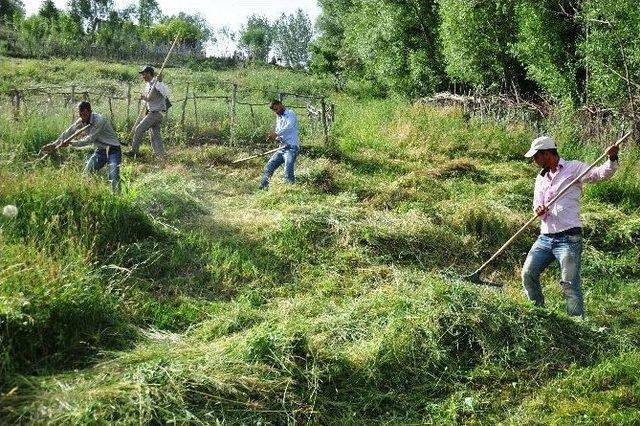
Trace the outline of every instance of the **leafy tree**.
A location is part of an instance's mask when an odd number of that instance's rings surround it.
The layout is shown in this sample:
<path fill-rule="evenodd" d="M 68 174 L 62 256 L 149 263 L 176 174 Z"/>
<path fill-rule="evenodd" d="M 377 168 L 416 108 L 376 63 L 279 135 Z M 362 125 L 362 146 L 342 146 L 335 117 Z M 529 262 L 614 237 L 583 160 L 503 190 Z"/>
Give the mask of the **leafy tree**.
<path fill-rule="evenodd" d="M 330 74 L 335 76 L 341 84 L 344 83 L 344 76 L 347 65 L 343 62 L 344 38 L 345 29 L 348 25 L 349 12 L 353 6 L 353 0 L 319 0 L 318 2 L 322 9 L 322 13 L 319 17 L 316 26 L 320 36 L 314 41 L 310 45 L 311 58 L 310 65 L 311 70 L 319 74 Z"/>
<path fill-rule="evenodd" d="M 453 79 L 473 86 L 477 88 L 506 91 L 523 83 L 525 72 L 509 48 L 515 41 L 516 29 L 514 17 L 516 1 L 511 0 L 440 0 L 439 13 L 441 21 L 441 34 L 447 74 Z"/>
<path fill-rule="evenodd" d="M 577 43 L 582 31 L 577 19 L 578 11 L 573 8 L 570 1 L 556 0 L 524 0 L 516 7 L 517 39 L 513 47 L 514 54 L 524 63 L 529 78 L 537 83 L 553 100 L 572 105 L 577 105 L 579 98 L 578 88 L 579 84 L 578 76 L 581 65 L 577 50 Z"/>
<path fill-rule="evenodd" d="M 271 49 L 273 37 L 273 29 L 267 18 L 257 15 L 253 15 L 249 17 L 247 22 L 240 32 L 239 39 L 239 45 L 246 53 L 250 60 L 267 61 L 269 53 Z"/>
<path fill-rule="evenodd" d="M 75 14 L 81 18 L 84 26 L 88 33 L 93 34 L 96 30 L 99 22 L 107 20 L 110 14 L 113 10 L 113 0 L 69 0 L 68 5 L 71 13 Z"/>
<path fill-rule="evenodd" d="M 57 8 L 53 0 L 44 0 L 39 9 L 38 15 L 42 17 L 50 20 L 57 21 L 60 16 L 60 12 Z"/>
<path fill-rule="evenodd" d="M 144 31 L 143 38 L 146 42 L 161 43 L 171 43 L 179 33 L 181 44 L 195 50 L 204 51 L 204 44 L 211 38 L 212 34 L 205 20 L 200 15 L 188 15 L 182 12 L 175 16 L 167 17 L 163 18 L 160 23 L 154 25 Z"/>
<path fill-rule="evenodd" d="M 162 18 L 162 13 L 156 0 L 139 0 L 137 10 L 137 14 L 138 20 L 140 25 L 144 27 L 148 27 L 157 22 Z"/>
<path fill-rule="evenodd" d="M 290 66 L 294 66 L 306 65 L 309 59 L 309 44 L 313 35 L 313 28 L 310 20 L 307 14 L 300 9 L 297 9 L 296 13 L 288 15 L 282 14 L 278 20 L 273 24 L 274 38 L 273 42 L 275 50 L 279 57 L 283 58 L 286 64 Z"/>
<path fill-rule="evenodd" d="M 637 85 L 640 81 L 640 40 L 638 36 L 640 32 L 640 3 L 634 0 L 585 0 L 583 6 L 583 12 L 581 19 L 584 26 L 585 36 L 580 45 L 580 51 L 583 56 L 587 74 L 587 87 L 588 101 L 609 107 L 620 108 L 628 105 L 636 109 L 634 98 L 638 95 Z"/>
<path fill-rule="evenodd" d="M 19 17 L 23 17 L 25 13 L 24 4 L 21 0 L 0 0 L 0 22 L 12 22 L 16 16 Z"/>

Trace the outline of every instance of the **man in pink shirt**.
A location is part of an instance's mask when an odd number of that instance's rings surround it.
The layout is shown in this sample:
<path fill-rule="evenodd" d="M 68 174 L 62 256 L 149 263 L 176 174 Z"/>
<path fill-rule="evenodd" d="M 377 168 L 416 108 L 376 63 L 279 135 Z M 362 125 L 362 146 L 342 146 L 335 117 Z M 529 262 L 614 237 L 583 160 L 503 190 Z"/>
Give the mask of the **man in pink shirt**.
<path fill-rule="evenodd" d="M 561 286 L 567 305 L 567 311 L 570 316 L 584 316 L 584 305 L 580 282 L 580 273 L 582 246 L 582 225 L 580 219 L 580 199 L 583 183 L 605 180 L 612 176 L 618 167 L 618 146 L 612 145 L 607 151 L 609 158 L 604 164 L 591 170 L 578 182 L 569 189 L 550 207 L 545 204 L 590 166 L 579 161 L 568 161 L 561 158 L 558 153 L 556 144 L 552 138 L 543 136 L 534 140 L 525 156 L 532 159 L 542 169 L 536 178 L 534 191 L 533 206 L 535 213 L 541 217 L 541 233 L 529 252 L 522 269 L 522 278 L 523 286 L 528 298 L 537 306 L 544 306 L 544 298 L 540 282 L 540 275 L 555 259 L 559 260 L 561 271 Z"/>

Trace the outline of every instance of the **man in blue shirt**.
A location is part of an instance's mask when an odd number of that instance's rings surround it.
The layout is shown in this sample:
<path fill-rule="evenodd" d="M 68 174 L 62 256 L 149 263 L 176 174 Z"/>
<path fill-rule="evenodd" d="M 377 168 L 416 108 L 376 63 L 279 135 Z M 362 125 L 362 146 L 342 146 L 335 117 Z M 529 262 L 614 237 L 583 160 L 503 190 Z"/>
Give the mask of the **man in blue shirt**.
<path fill-rule="evenodd" d="M 268 139 L 271 141 L 278 141 L 281 147 L 273 155 L 267 163 L 265 167 L 260 188 L 264 190 L 268 188 L 270 178 L 278 167 L 284 163 L 284 170 L 285 180 L 289 183 L 293 184 L 295 182 L 294 169 L 295 162 L 299 151 L 298 122 L 296 115 L 293 110 L 285 108 L 282 102 L 278 100 L 272 100 L 270 109 L 277 114 L 275 131 L 269 132 Z"/>

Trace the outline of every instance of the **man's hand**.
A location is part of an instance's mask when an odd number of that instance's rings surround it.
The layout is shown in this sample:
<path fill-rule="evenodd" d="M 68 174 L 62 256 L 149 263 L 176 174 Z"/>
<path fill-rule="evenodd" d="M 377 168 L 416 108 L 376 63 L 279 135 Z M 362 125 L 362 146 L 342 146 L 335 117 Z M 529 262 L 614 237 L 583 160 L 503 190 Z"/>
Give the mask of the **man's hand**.
<path fill-rule="evenodd" d="M 50 154 L 57 150 L 57 142 L 55 141 L 45 145 L 41 148 L 41 151 L 47 154 Z"/>
<path fill-rule="evenodd" d="M 273 131 L 272 131 L 268 133 L 266 137 L 268 141 L 272 142 L 276 140 L 277 138 L 277 134 Z"/>
<path fill-rule="evenodd" d="M 536 215 L 540 217 L 541 216 L 545 215 L 548 211 L 548 207 L 543 205 L 536 207 L 535 210 Z"/>
<path fill-rule="evenodd" d="M 615 144 L 606 149 L 608 150 L 606 151 L 610 160 L 615 161 L 618 159 L 619 146 Z"/>

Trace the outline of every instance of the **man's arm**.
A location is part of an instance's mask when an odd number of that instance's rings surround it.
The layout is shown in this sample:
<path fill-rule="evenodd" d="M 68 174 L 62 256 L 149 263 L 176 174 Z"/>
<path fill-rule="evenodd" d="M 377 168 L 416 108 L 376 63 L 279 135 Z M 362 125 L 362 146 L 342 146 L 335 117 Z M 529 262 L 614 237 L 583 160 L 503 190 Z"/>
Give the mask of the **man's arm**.
<path fill-rule="evenodd" d="M 72 135 L 82 127 L 82 121 L 79 119 L 75 122 L 59 135 L 59 137 L 54 141 L 47 144 L 42 147 L 42 151 L 49 153 L 53 152 L 57 149 L 62 147 L 60 144 Z"/>
<path fill-rule="evenodd" d="M 103 117 L 95 120 L 91 125 L 86 136 L 76 141 L 70 142 L 71 145 L 75 147 L 81 147 L 89 145 L 93 143 L 97 138 L 100 133 L 104 129 L 106 119 Z"/>
<path fill-rule="evenodd" d="M 596 182 L 608 179 L 613 175 L 618 168 L 618 158 L 619 146 L 613 145 L 607 148 L 608 160 L 600 166 L 595 167 L 588 172 L 581 180 L 581 182 Z M 578 175 L 585 171 L 590 166 L 582 162 L 577 172 Z"/>

